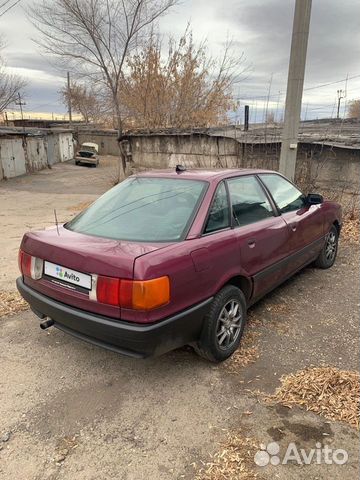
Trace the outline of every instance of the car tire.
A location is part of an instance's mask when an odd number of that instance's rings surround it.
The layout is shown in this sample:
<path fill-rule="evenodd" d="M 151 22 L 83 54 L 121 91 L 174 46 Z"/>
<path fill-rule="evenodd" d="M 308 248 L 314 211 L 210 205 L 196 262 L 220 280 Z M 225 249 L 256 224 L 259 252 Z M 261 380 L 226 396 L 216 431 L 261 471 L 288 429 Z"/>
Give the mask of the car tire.
<path fill-rule="evenodd" d="M 75 161 L 75 165 L 80 165 L 80 162 L 79 161 Z"/>
<path fill-rule="evenodd" d="M 231 356 L 238 348 L 242 337 L 246 321 L 246 300 L 241 290 L 233 285 L 227 285 L 218 292 L 212 301 L 209 312 L 204 319 L 203 327 L 200 338 L 197 343 L 193 346 L 197 354 L 206 359 L 213 362 L 222 362 Z"/>
<path fill-rule="evenodd" d="M 315 266 L 322 269 L 327 269 L 331 267 L 334 263 L 337 255 L 338 247 L 338 238 L 339 236 L 337 228 L 333 225 L 330 230 L 328 234 L 326 235 L 326 239 L 323 247 L 318 257 L 315 261 Z"/>

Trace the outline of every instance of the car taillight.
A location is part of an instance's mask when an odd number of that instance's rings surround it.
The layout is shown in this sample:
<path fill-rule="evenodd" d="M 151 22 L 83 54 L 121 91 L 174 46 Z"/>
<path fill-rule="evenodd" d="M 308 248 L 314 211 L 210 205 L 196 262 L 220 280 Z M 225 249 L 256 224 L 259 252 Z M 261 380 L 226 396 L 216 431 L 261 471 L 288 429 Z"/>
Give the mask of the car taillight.
<path fill-rule="evenodd" d="M 116 306 L 119 306 L 120 279 L 110 277 L 98 276 L 97 280 L 96 289 L 96 299 L 98 302 Z"/>
<path fill-rule="evenodd" d="M 21 250 L 19 250 L 18 260 L 19 268 L 20 272 L 25 276 L 30 277 L 33 279 L 37 280 L 42 277 L 43 269 L 43 260 L 39 258 L 32 256 Z"/>
<path fill-rule="evenodd" d="M 90 299 L 103 303 L 131 309 L 148 311 L 160 307 L 170 302 L 170 282 L 167 276 L 145 281 L 124 280 L 110 277 L 98 276 L 96 284 L 96 295 L 90 294 Z"/>
<path fill-rule="evenodd" d="M 145 281 L 123 281 L 121 285 L 121 291 L 123 286 L 127 296 L 123 300 L 125 304 L 123 306 L 126 308 L 132 308 L 138 310 L 152 310 L 168 303 L 170 299 L 170 285 L 168 276 L 164 276 L 156 279 Z M 130 291 L 132 295 L 127 294 Z M 125 301 L 129 302 L 126 305 Z"/>

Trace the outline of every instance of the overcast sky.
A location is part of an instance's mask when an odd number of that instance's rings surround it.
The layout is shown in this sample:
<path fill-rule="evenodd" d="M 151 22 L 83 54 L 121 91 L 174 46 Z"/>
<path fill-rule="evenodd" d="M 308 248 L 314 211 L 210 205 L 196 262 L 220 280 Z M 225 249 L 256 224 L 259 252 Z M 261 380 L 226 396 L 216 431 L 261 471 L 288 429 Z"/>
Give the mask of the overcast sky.
<path fill-rule="evenodd" d="M 268 93 L 270 80 L 272 76 L 270 109 L 277 110 L 280 117 L 285 95 L 294 6 L 295 0 L 222 0 L 185 0 L 160 21 L 160 31 L 164 34 L 181 35 L 190 20 L 196 42 L 207 38 L 210 52 L 215 55 L 220 52 L 228 35 L 233 39 L 236 55 L 244 53 L 252 68 L 252 72 L 247 80 L 241 83 L 236 94 L 240 99 L 241 105 L 248 103 L 252 106 L 252 120 L 261 120 L 265 97 Z M 330 116 L 334 113 L 337 89 L 345 89 L 345 79 L 348 74 L 348 100 L 360 97 L 360 0 L 313 0 L 312 14 L 305 82 L 305 89 L 303 103 L 303 115 L 312 118 Z M 26 92 L 27 100 L 26 110 L 34 112 L 63 112 L 64 108 L 58 101 L 58 90 L 64 82 L 61 72 L 56 71 L 46 58 L 42 57 L 37 46 L 30 40 L 38 34 L 27 19 L 21 5 L 31 4 L 32 0 L 22 0 L 20 4 L 0 18 L 1 30 L 7 41 L 6 56 L 9 67 L 29 78 L 29 85 Z M 320 88 L 312 88 L 320 85 L 338 81 L 342 82 Z"/>

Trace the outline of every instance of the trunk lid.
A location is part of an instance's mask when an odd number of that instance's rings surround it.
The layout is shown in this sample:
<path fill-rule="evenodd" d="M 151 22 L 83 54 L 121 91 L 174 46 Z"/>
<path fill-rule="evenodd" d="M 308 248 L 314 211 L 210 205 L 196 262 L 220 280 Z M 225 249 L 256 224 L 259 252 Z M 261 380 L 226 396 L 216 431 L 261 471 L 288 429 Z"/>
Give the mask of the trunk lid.
<path fill-rule="evenodd" d="M 77 156 L 79 157 L 86 158 L 90 158 L 95 157 L 95 152 L 90 151 L 86 150 L 81 150 L 77 152 Z"/>
<path fill-rule="evenodd" d="M 46 230 L 30 232 L 24 235 L 21 245 L 21 249 L 30 255 L 41 258 L 45 261 L 83 274 L 98 275 L 127 279 L 132 279 L 135 259 L 169 245 L 164 243 L 158 244 L 126 242 L 100 237 L 91 236 L 71 231 L 59 225 L 59 235 L 56 226 Z M 61 302 L 85 310 L 117 318 L 120 318 L 120 308 L 90 300 L 88 291 L 76 289 L 71 283 L 61 281 L 43 274 L 41 280 L 33 280 L 25 277 L 25 283 L 44 294 Z"/>

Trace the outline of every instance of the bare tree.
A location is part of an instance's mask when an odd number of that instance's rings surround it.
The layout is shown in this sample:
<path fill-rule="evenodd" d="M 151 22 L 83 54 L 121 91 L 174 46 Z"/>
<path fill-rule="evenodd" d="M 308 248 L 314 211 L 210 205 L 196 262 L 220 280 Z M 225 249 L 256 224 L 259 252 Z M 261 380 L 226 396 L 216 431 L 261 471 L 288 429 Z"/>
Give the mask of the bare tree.
<path fill-rule="evenodd" d="M 233 57 L 231 53 L 231 42 L 227 43 L 220 58 L 213 58 L 209 53 L 205 42 L 195 46 L 192 37 L 192 32 L 188 27 L 178 42 L 172 39 L 169 40 L 168 51 L 166 55 L 158 35 L 154 34 L 144 49 L 129 57 L 127 64 L 128 75 L 123 80 L 123 84 L 120 90 L 120 103 L 126 107 L 129 116 L 129 120 L 133 125 L 144 128 L 205 126 L 218 124 L 226 121 L 228 111 L 236 108 L 236 103 L 233 98 L 233 86 L 243 79 L 248 67 L 243 55 L 239 57 Z"/>
<path fill-rule="evenodd" d="M 40 0 L 28 11 L 32 22 L 42 35 L 42 39 L 38 42 L 46 52 L 62 60 L 63 67 L 83 78 L 90 79 L 95 84 L 101 84 L 105 86 L 112 101 L 120 139 L 123 132 L 123 118 L 121 105 L 119 101 L 119 89 L 124 70 L 126 60 L 136 47 L 143 43 L 152 24 L 179 0 Z M 121 154 L 123 172 L 126 168 L 125 155 Z"/>
<path fill-rule="evenodd" d="M 60 97 L 64 105 L 68 106 L 70 100 L 73 112 L 80 113 L 86 123 L 95 122 L 102 122 L 106 116 L 106 108 L 100 98 L 99 93 L 90 86 L 88 86 L 79 82 L 72 81 L 69 90 L 67 83 L 60 91 Z"/>
<path fill-rule="evenodd" d="M 5 46 L 3 39 L 0 38 L 0 113 L 4 111 L 9 105 L 13 104 L 18 97 L 18 93 L 27 85 L 27 81 L 23 78 L 15 74 L 10 73 L 7 69 L 5 61 L 2 55 L 2 51 Z"/>
<path fill-rule="evenodd" d="M 356 99 L 358 100 L 354 100 L 349 103 L 348 112 L 348 117 L 351 118 L 360 119 L 360 99 Z"/>

